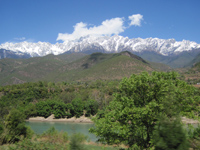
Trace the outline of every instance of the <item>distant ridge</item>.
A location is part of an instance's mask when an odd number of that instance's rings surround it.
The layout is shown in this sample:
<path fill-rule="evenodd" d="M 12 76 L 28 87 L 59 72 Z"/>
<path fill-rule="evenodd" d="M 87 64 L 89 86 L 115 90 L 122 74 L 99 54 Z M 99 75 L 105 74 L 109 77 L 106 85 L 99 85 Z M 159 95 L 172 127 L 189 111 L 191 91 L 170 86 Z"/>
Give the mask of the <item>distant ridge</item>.
<path fill-rule="evenodd" d="M 133 54 L 127 51 L 119 53 L 112 53 L 108 54 L 102 53 L 94 53 L 90 55 L 80 54 L 82 53 L 77 53 L 58 55 L 57 56 L 53 55 L 48 55 L 44 57 L 38 57 L 26 59 L 0 59 L 0 85 L 17 84 L 26 82 L 45 81 L 50 82 L 48 81 L 54 82 L 65 81 L 69 82 L 76 81 L 86 81 L 102 79 L 105 80 L 111 80 L 120 79 L 124 77 L 128 77 L 133 73 L 137 74 L 143 71 L 147 71 L 150 72 L 159 69 L 155 69 L 157 64 L 151 65 L 151 63 L 144 60 L 140 57 Z"/>
<path fill-rule="evenodd" d="M 176 55 L 184 51 L 191 51 L 200 48 L 200 44 L 195 43 L 195 42 L 183 40 L 184 41 L 177 41 L 173 39 L 169 39 L 147 38 L 148 39 L 136 38 L 130 39 L 127 37 L 120 36 L 118 35 L 113 35 L 115 36 L 107 37 L 108 36 L 100 37 L 94 37 L 92 36 L 82 37 L 78 40 L 70 40 L 66 41 L 63 43 L 59 43 L 53 44 L 46 42 L 31 43 L 26 41 L 18 43 L 10 43 L 6 42 L 6 43 L 0 45 L 0 48 L 17 52 L 25 53 L 29 54 L 33 57 L 38 56 L 44 56 L 50 54 L 58 55 L 67 52 L 76 52 L 93 53 L 95 52 L 118 53 L 122 51 L 138 52 L 151 51 L 155 52 L 164 56 Z"/>
<path fill-rule="evenodd" d="M 188 62 L 194 59 L 195 55 L 200 52 L 200 44 L 190 41 L 182 40 L 184 41 L 177 41 L 173 39 L 167 39 L 150 38 L 144 39 L 138 38 L 130 39 L 127 37 L 116 35 L 115 36 L 107 37 L 106 36 L 102 37 L 91 37 L 93 36 L 82 37 L 78 40 L 70 40 L 63 43 L 59 43 L 53 44 L 46 42 L 42 42 L 32 43 L 28 42 L 12 43 L 5 43 L 0 45 L 0 49 L 8 50 L 12 51 L 16 55 L 20 55 L 25 54 L 31 57 L 45 56 L 51 54 L 57 55 L 67 53 L 75 53 L 73 52 L 80 53 L 91 54 L 96 52 L 109 53 L 118 53 L 124 51 L 129 51 L 149 61 L 152 61 L 162 63 L 169 65 L 174 68 L 180 67 L 184 67 Z M 184 63 L 185 57 L 189 58 Z"/>

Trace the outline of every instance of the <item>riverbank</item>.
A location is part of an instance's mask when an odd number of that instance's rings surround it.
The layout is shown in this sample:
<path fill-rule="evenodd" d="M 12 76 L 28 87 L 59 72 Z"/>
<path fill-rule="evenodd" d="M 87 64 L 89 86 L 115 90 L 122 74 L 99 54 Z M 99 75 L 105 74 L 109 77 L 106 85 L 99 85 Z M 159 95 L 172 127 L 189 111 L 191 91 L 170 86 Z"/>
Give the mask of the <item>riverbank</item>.
<path fill-rule="evenodd" d="M 34 121 L 49 122 L 67 122 L 82 123 L 93 123 L 93 121 L 91 119 L 84 116 L 82 116 L 79 118 L 71 117 L 73 118 L 67 118 L 55 119 L 54 115 L 53 114 L 47 118 L 36 116 L 38 117 L 32 117 L 25 121 Z M 191 119 L 184 117 L 181 118 L 183 123 L 188 124 L 199 124 L 199 122 L 200 121 Z"/>
<path fill-rule="evenodd" d="M 197 120 L 191 119 L 184 117 L 181 118 L 181 119 L 183 123 L 188 124 L 199 124 L 199 121 Z"/>
<path fill-rule="evenodd" d="M 79 118 L 71 117 L 73 118 L 65 118 L 55 119 L 54 115 L 53 114 L 47 118 L 41 117 L 37 116 L 39 117 L 32 117 L 25 121 L 34 121 L 49 122 L 67 122 L 82 123 L 93 123 L 93 121 L 91 119 L 84 116 L 82 116 Z"/>

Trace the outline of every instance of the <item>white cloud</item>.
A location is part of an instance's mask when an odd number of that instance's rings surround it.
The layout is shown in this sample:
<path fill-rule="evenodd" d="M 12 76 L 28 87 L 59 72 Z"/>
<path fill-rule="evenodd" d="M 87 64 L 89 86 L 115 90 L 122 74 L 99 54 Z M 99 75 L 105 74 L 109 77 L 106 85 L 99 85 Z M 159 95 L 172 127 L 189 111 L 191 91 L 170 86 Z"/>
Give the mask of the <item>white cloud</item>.
<path fill-rule="evenodd" d="M 143 15 L 139 14 L 135 14 L 133 15 L 128 17 L 129 19 L 130 21 L 131 19 L 131 23 L 128 25 L 133 26 L 131 25 L 137 26 L 141 26 L 141 22 L 143 19 Z"/>
<path fill-rule="evenodd" d="M 89 27 L 89 25 L 85 23 L 82 22 L 78 23 L 74 26 L 74 30 L 73 33 L 69 34 L 70 33 L 59 33 L 57 39 L 58 40 L 67 41 L 72 40 L 76 40 L 80 38 L 80 37 L 91 36 L 108 36 L 117 35 L 123 32 L 124 32 L 127 27 L 124 26 L 125 19 L 123 17 L 121 18 L 111 18 L 113 19 L 103 21 L 100 26 L 95 26 Z M 141 21 L 143 17 L 142 15 L 138 14 L 130 16 L 129 15 L 129 20 L 131 20 L 130 26 L 134 25 L 136 26 L 140 26 Z"/>
<path fill-rule="evenodd" d="M 59 33 L 57 39 L 58 40 L 66 41 L 69 40 L 75 40 L 85 36 L 91 35 L 96 36 L 110 36 L 114 34 L 118 34 L 122 32 L 124 32 L 125 26 L 124 28 L 123 22 L 124 24 L 123 18 L 114 18 L 112 19 L 103 21 L 101 25 L 97 26 L 89 27 L 89 29 L 87 24 L 82 22 L 78 23 L 74 26 L 74 30 L 72 34 L 64 33 Z"/>

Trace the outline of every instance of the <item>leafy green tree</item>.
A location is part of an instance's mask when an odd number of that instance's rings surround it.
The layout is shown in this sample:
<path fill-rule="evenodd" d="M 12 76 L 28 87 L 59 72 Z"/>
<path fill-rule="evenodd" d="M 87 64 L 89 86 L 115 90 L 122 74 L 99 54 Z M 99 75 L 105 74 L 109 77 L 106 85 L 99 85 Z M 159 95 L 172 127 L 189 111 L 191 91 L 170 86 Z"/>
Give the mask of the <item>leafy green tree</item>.
<path fill-rule="evenodd" d="M 50 116 L 52 114 L 52 110 L 50 106 L 47 102 L 43 101 L 41 101 L 36 104 L 37 114 L 38 116 L 42 116 L 46 118 Z"/>
<path fill-rule="evenodd" d="M 23 113 L 18 110 L 14 109 L 10 111 L 10 112 L 6 117 L 5 121 L 4 128 L 3 132 L 1 133 L 0 140 L 0 144 L 9 143 L 13 143 L 19 141 L 23 136 L 24 138 L 29 137 L 29 138 L 33 135 L 33 131 L 29 128 L 25 126 L 25 117 Z"/>
<path fill-rule="evenodd" d="M 79 116 L 83 115 L 84 106 L 84 102 L 79 98 L 74 98 L 76 99 L 73 99 L 71 103 L 73 107 L 72 111 L 71 109 L 70 112 L 72 115 L 72 116 L 81 117 Z"/>
<path fill-rule="evenodd" d="M 66 104 L 66 106 L 67 111 L 66 115 L 68 118 L 72 117 L 72 113 L 70 112 L 73 112 L 73 108 L 74 109 L 72 104 L 70 103 Z"/>
<path fill-rule="evenodd" d="M 86 115 L 85 113 L 86 116 L 95 115 L 97 113 L 98 109 L 98 105 L 97 101 L 93 100 L 89 100 L 91 99 L 87 100 L 85 103 L 85 105 Z"/>
<path fill-rule="evenodd" d="M 53 107 L 53 113 L 56 119 L 57 118 L 62 118 L 66 116 L 66 105 L 64 103 L 60 102 L 56 102 L 54 106 Z"/>
<path fill-rule="evenodd" d="M 119 88 L 119 92 L 115 94 L 115 98 L 107 107 L 103 113 L 101 113 L 101 118 L 98 114 L 93 120 L 95 124 L 95 128 L 89 130 L 94 133 L 99 137 L 99 141 L 106 142 L 110 144 L 114 144 L 125 143 L 131 147 L 138 146 L 142 149 L 151 147 L 152 136 L 157 118 L 161 114 L 168 117 L 171 117 L 179 113 L 186 116 L 195 117 L 199 112 L 198 103 L 199 105 L 199 96 L 195 95 L 196 89 L 186 84 L 185 82 L 178 79 L 178 74 L 174 72 L 170 72 L 166 73 L 162 72 L 153 72 L 151 75 L 145 72 L 138 75 L 133 75 L 129 78 L 124 78 L 121 83 Z"/>
<path fill-rule="evenodd" d="M 29 103 L 24 109 L 24 113 L 26 116 L 26 118 L 33 117 L 31 116 L 36 116 L 37 114 L 36 105 L 35 105 L 31 103 Z"/>
<path fill-rule="evenodd" d="M 0 120 L 0 136 L 1 138 L 1 134 L 2 134 L 4 130 L 3 124 Z"/>
<path fill-rule="evenodd" d="M 165 117 L 161 117 L 157 123 L 154 133 L 153 140 L 155 146 L 155 150 L 188 150 L 189 148 L 189 144 L 187 140 L 186 133 L 186 132 L 184 129 L 182 123 L 181 125 L 181 121 L 180 117 L 175 117 L 168 119 L 170 118 Z"/>
<path fill-rule="evenodd" d="M 46 101 L 41 101 L 36 104 L 37 113 L 39 116 L 48 117 L 52 114 L 54 114 L 55 118 L 62 118 L 66 116 L 66 105 L 62 102 L 57 101 L 53 100 L 48 100 Z"/>
<path fill-rule="evenodd" d="M 200 148 L 200 125 L 199 125 L 196 127 L 195 127 L 192 125 L 190 125 L 188 129 L 188 138 L 190 143 L 190 147 L 195 150 L 199 150 Z"/>

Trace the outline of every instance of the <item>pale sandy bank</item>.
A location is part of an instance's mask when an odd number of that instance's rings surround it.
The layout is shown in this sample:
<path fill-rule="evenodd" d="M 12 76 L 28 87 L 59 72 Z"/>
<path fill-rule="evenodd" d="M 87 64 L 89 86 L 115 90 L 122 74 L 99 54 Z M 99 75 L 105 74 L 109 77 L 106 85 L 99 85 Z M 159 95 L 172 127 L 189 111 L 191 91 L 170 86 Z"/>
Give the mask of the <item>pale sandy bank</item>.
<path fill-rule="evenodd" d="M 33 117 L 28 119 L 27 121 L 35 121 L 50 122 L 68 122 L 83 123 L 93 123 L 93 121 L 91 119 L 84 116 L 82 116 L 79 118 L 71 117 L 73 118 L 67 118 L 55 119 L 53 114 L 47 118 L 41 117 L 37 116 L 39 117 Z M 198 124 L 199 122 L 199 121 L 191 119 L 185 118 L 187 117 L 183 117 L 181 118 L 183 123 L 188 124 Z"/>
<path fill-rule="evenodd" d="M 55 119 L 53 114 L 47 118 L 41 117 L 33 117 L 28 119 L 27 121 L 35 121 L 50 122 L 68 122 L 83 123 L 93 123 L 90 118 L 88 118 L 84 116 L 82 116 L 79 118 L 71 117 L 73 118 L 67 118 Z"/>
<path fill-rule="evenodd" d="M 191 119 L 184 117 L 181 118 L 183 123 L 188 124 L 199 124 L 199 122 L 200 121 Z"/>

